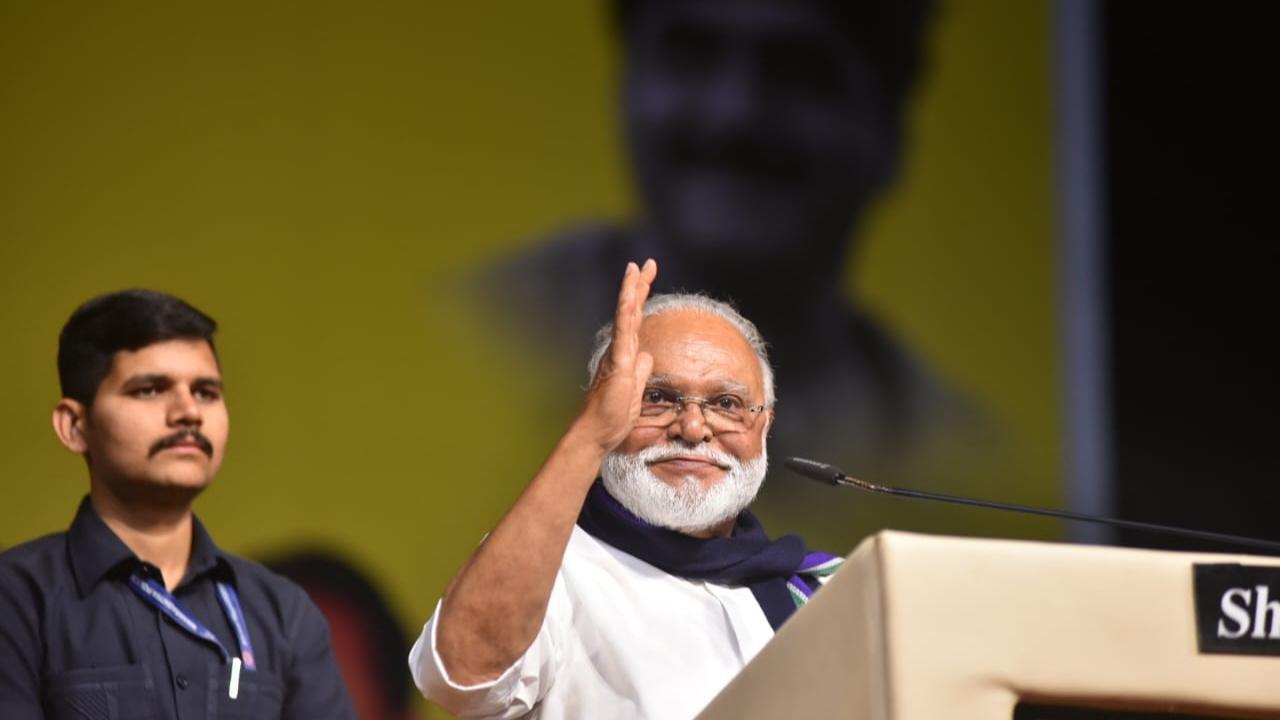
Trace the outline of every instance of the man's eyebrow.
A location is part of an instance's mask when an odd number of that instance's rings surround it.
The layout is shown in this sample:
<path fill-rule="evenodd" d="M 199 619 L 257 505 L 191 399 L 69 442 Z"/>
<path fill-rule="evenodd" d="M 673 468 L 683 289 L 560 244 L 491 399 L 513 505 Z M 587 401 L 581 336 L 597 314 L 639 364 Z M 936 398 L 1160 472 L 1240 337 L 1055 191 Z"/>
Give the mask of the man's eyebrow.
<path fill-rule="evenodd" d="M 124 382 L 123 387 L 133 387 L 145 385 L 155 385 L 168 386 L 174 383 L 173 377 L 159 373 L 145 373 L 130 377 Z M 224 384 L 220 378 L 207 376 L 197 378 L 192 385 L 207 388 L 211 387 L 221 389 Z"/>
<path fill-rule="evenodd" d="M 740 394 L 747 394 L 750 390 L 748 386 L 739 382 L 731 380 L 720 380 L 720 390 L 724 392 L 732 392 Z"/>
<path fill-rule="evenodd" d="M 125 381 L 124 386 L 163 384 L 167 385 L 172 383 L 172 379 L 169 375 L 153 373 L 151 374 L 141 374 L 132 376 Z"/>
<path fill-rule="evenodd" d="M 223 381 L 219 378 L 215 377 L 200 377 L 202 378 L 197 378 L 193 385 L 204 387 L 215 387 L 221 389 L 224 385 Z"/>
<path fill-rule="evenodd" d="M 740 382 L 726 378 L 717 378 L 712 381 L 713 385 L 712 393 L 725 393 L 725 392 L 747 395 L 751 390 L 748 386 Z M 670 375 L 660 374 L 650 375 L 648 385 L 674 389 L 682 384 Z"/>

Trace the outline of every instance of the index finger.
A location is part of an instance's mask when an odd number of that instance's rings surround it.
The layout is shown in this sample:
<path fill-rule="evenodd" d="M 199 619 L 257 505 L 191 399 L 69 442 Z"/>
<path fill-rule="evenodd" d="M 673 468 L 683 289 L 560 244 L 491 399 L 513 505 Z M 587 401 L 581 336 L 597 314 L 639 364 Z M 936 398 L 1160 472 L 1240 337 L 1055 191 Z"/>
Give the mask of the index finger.
<path fill-rule="evenodd" d="M 638 351 L 638 335 L 643 316 L 643 307 L 648 297 L 652 282 L 656 275 L 657 268 L 655 260 L 648 259 L 641 268 L 634 263 L 628 263 L 619 293 L 615 315 L 610 354 L 615 366 L 630 368 Z"/>

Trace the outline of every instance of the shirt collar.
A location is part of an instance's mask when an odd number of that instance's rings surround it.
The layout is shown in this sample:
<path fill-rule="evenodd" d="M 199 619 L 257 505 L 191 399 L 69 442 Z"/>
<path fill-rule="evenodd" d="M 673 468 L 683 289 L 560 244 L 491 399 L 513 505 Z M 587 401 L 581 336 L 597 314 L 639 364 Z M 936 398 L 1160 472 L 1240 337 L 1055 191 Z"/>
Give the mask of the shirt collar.
<path fill-rule="evenodd" d="M 72 571 L 79 593 L 83 596 L 95 585 L 113 571 L 123 566 L 134 567 L 142 562 L 107 525 L 93 507 L 89 497 L 85 495 L 68 532 L 68 544 Z M 219 568 L 229 574 L 230 566 L 224 553 L 217 547 L 198 518 L 193 517 L 193 540 L 191 557 L 183 584 Z"/>
<path fill-rule="evenodd" d="M 217 569 L 230 575 L 231 567 L 227 561 L 225 555 L 216 545 L 197 516 L 193 516 L 193 537 L 192 552 L 186 576 L 183 581 L 184 583 Z"/>

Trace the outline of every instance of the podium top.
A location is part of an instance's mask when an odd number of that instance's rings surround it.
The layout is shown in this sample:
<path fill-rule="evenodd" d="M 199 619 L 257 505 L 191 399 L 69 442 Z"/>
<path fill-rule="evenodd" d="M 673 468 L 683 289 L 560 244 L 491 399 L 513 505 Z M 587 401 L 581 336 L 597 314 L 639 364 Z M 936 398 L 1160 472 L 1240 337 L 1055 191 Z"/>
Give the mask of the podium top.
<path fill-rule="evenodd" d="M 1280 558 L 1141 550 L 1038 542 L 944 537 L 884 531 L 862 541 L 843 568 L 704 711 L 703 718 L 846 717 L 873 720 L 988 720 L 1010 717 L 1018 700 L 1110 708 L 1280 718 L 1280 656 L 1204 654 L 1199 651 L 1192 568 L 1198 564 L 1236 564 L 1280 568 Z M 1272 588 L 1275 621 L 1280 629 L 1280 587 Z M 1269 609 L 1258 609 L 1260 622 Z"/>

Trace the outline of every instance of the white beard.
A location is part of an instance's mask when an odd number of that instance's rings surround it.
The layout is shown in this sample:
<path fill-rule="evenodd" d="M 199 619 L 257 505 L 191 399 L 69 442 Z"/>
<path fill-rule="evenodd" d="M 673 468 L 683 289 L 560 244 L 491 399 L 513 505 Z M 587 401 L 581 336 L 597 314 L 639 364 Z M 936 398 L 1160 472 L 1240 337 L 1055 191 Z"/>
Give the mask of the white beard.
<path fill-rule="evenodd" d="M 603 484 L 610 494 L 637 517 L 653 525 L 681 532 L 703 531 L 735 517 L 753 501 L 764 479 L 767 469 L 767 450 L 762 446 L 759 456 L 744 462 L 726 453 L 714 450 L 706 444 L 692 445 L 649 446 L 633 454 L 609 453 L 600 467 Z M 680 456 L 698 456 L 728 468 L 724 477 L 705 491 L 697 477 L 686 476 L 678 487 L 667 484 L 652 473 L 648 464 Z"/>

